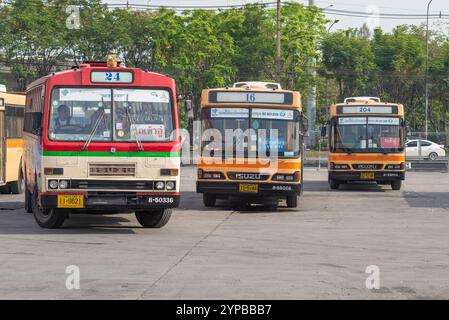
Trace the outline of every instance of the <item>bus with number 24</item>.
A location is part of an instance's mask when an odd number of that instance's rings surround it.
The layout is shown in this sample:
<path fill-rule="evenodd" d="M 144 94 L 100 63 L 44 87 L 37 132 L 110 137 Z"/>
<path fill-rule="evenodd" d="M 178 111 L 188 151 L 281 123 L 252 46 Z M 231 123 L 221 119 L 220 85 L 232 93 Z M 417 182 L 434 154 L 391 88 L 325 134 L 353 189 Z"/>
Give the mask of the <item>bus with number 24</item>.
<path fill-rule="evenodd" d="M 135 213 L 137 219 L 143 227 L 156 228 L 164 226 L 171 216 L 171 209 L 179 205 L 180 151 L 180 139 L 176 132 L 178 128 L 178 119 L 175 81 L 167 76 L 121 65 L 114 56 L 109 56 L 106 62 L 85 62 L 78 67 L 46 76 L 31 83 L 27 88 L 25 114 L 23 170 L 25 174 L 25 207 L 27 212 L 32 212 L 38 225 L 45 228 L 59 228 L 69 214 L 82 213 L 104 214 L 119 213 Z"/>

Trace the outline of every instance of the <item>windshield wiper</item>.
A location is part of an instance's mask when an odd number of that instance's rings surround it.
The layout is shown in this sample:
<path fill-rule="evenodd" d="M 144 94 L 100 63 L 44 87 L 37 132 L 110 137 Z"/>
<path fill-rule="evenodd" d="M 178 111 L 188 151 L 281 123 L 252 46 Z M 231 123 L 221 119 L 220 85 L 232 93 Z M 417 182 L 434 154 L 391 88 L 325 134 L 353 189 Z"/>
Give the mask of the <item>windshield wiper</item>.
<path fill-rule="evenodd" d="M 90 133 L 88 138 L 84 145 L 82 146 L 81 150 L 84 151 L 87 149 L 90 144 L 90 143 L 92 140 L 94 135 L 98 128 L 100 123 L 103 119 L 105 114 L 105 110 L 103 108 L 103 111 L 99 117 L 98 118 L 93 128 Z"/>
<path fill-rule="evenodd" d="M 134 125 L 134 133 L 136 138 L 136 142 L 138 147 L 138 151 L 144 151 L 143 146 L 139 138 L 138 134 L 137 129 L 133 120 L 130 114 L 129 109 L 130 109 L 128 101 L 128 94 L 126 97 L 126 107 L 125 107 L 127 119 L 129 120 L 130 124 L 130 130 Z"/>

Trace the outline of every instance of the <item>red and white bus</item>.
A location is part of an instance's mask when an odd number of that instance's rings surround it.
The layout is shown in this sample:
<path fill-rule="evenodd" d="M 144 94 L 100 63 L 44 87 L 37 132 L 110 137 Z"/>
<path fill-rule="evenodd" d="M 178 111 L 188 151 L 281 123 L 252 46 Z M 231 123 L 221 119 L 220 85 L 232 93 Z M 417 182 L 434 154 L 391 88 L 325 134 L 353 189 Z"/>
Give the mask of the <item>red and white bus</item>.
<path fill-rule="evenodd" d="M 59 228 L 70 213 L 111 213 L 134 212 L 140 224 L 145 227 L 155 228 L 165 226 L 171 215 L 171 209 L 179 205 L 180 151 L 180 138 L 176 132 L 179 127 L 175 81 L 167 76 L 138 69 L 121 66 L 114 57 L 108 57 L 107 62 L 86 62 L 69 70 L 51 74 L 33 82 L 27 88 L 25 112 L 23 169 L 25 176 L 25 207 L 28 212 L 32 212 L 38 224 L 45 228 Z"/>

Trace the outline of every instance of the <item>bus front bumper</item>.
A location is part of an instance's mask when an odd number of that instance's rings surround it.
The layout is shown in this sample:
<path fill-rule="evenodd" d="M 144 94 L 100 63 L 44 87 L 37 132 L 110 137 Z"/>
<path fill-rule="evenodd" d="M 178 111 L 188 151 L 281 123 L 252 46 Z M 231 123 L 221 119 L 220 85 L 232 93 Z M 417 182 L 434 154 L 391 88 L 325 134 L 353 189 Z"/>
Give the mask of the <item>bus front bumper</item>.
<path fill-rule="evenodd" d="M 329 171 L 329 179 L 341 181 L 386 181 L 405 180 L 405 171 L 377 171 L 373 172 L 347 171 Z M 363 173 L 373 173 L 375 176 L 366 178 L 368 177 Z"/>
<path fill-rule="evenodd" d="M 138 210 L 145 210 L 169 208 L 174 208 L 179 206 L 180 196 L 178 192 L 152 194 L 154 193 L 143 193 L 125 192 L 121 193 L 89 192 L 84 193 L 74 192 L 55 193 L 51 192 L 41 193 L 41 204 L 44 209 L 66 209 L 72 211 L 100 212 L 104 211 L 111 212 L 130 212 Z M 79 196 L 83 198 L 81 205 L 71 207 L 62 205 L 58 198 L 62 196 Z"/>
<path fill-rule="evenodd" d="M 298 195 L 301 193 L 301 184 L 273 183 L 260 183 L 253 181 L 249 182 L 233 182 L 203 181 L 197 181 L 197 193 L 202 193 L 220 195 L 226 196 L 251 197 L 269 196 L 276 197 L 282 197 Z M 253 191 L 241 191 L 241 185 L 257 185 L 257 188 L 248 188 Z"/>

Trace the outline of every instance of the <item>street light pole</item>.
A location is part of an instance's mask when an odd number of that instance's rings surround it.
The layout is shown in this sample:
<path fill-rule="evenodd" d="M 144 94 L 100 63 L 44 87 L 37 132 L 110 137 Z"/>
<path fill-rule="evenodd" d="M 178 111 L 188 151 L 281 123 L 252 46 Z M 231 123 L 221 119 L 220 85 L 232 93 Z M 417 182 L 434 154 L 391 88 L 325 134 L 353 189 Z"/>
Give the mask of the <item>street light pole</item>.
<path fill-rule="evenodd" d="M 329 27 L 327 31 L 329 33 L 331 28 L 337 23 L 341 20 L 336 19 L 336 21 L 335 19 Z"/>
<path fill-rule="evenodd" d="M 429 94 L 428 73 L 428 64 L 429 46 L 428 42 L 429 32 L 429 12 L 430 4 L 431 4 L 433 0 L 430 0 L 427 5 L 426 26 L 426 64 L 425 69 L 426 67 L 425 74 L 425 138 L 428 139 L 428 116 L 429 98 Z"/>
<path fill-rule="evenodd" d="M 275 79 L 278 84 L 279 83 L 281 82 L 281 25 L 280 21 L 281 9 L 281 0 L 277 0 L 277 4 L 276 25 L 276 43 L 275 64 L 276 72 Z"/>

